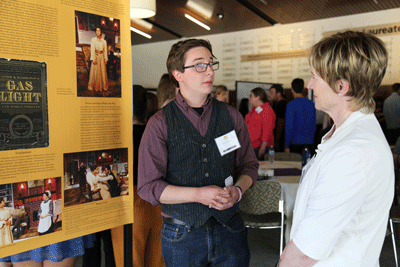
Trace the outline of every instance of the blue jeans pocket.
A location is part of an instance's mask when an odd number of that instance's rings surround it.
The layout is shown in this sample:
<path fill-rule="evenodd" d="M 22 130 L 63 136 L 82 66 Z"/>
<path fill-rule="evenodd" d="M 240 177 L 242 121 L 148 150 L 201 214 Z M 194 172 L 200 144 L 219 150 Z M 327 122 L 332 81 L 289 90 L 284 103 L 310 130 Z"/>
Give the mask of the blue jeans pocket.
<path fill-rule="evenodd" d="M 238 213 L 232 217 L 227 224 L 226 227 L 227 230 L 232 233 L 238 233 L 244 230 L 245 228 L 244 222 L 239 213 Z"/>
<path fill-rule="evenodd" d="M 186 236 L 188 231 L 187 227 L 164 221 L 163 224 L 161 231 L 161 236 L 165 239 L 170 242 L 182 242 Z"/>

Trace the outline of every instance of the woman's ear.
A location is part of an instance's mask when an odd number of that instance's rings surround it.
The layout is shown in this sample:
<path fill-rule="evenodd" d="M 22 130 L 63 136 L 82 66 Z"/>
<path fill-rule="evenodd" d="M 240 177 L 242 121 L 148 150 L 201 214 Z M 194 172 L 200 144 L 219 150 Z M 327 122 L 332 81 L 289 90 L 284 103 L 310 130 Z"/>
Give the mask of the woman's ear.
<path fill-rule="evenodd" d="M 345 79 L 341 79 L 337 81 L 336 82 L 336 88 L 335 88 L 338 94 L 342 96 L 346 96 L 349 90 L 349 85 L 348 81 L 344 80 Z"/>

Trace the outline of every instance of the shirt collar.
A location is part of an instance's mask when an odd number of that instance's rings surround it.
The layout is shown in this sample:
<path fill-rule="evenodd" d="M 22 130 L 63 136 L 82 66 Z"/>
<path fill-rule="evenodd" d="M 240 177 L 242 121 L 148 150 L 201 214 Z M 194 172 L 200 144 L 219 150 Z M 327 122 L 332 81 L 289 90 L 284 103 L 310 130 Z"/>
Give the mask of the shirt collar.
<path fill-rule="evenodd" d="M 264 110 L 266 107 L 270 105 L 269 102 L 266 102 L 260 106 L 258 107 L 260 107 Z M 254 105 L 251 110 L 251 112 L 255 112 L 256 107 L 255 109 Z"/>
<path fill-rule="evenodd" d="M 321 144 L 319 144 L 316 150 L 317 154 L 321 152 L 329 149 L 336 144 L 335 139 L 338 137 L 350 127 L 353 127 L 357 120 L 367 115 L 364 109 L 353 112 L 340 127 L 336 128 L 336 125 L 334 124 L 331 129 L 327 134 L 326 133 L 322 139 L 322 140 Z M 328 140 L 324 140 L 325 136 L 327 136 L 331 133 L 332 129 L 335 129 L 335 131 L 332 135 Z"/>
<path fill-rule="evenodd" d="M 181 94 L 179 90 L 174 101 L 179 107 L 185 110 L 187 110 L 190 108 L 191 108 L 188 103 L 186 102 L 184 98 Z M 210 109 L 212 106 L 212 98 L 210 94 L 209 94 L 205 102 L 201 107 L 205 109 L 204 110 Z"/>

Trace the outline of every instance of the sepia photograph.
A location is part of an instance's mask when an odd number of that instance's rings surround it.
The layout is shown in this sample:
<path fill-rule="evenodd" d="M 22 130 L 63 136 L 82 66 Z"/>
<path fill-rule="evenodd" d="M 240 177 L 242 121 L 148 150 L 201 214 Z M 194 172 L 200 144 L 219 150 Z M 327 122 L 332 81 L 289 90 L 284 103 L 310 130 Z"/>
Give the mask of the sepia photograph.
<path fill-rule="evenodd" d="M 75 15 L 76 59 L 77 83 L 77 97 L 121 97 L 121 69 L 120 20 L 114 18 L 77 11 L 76 10 Z"/>

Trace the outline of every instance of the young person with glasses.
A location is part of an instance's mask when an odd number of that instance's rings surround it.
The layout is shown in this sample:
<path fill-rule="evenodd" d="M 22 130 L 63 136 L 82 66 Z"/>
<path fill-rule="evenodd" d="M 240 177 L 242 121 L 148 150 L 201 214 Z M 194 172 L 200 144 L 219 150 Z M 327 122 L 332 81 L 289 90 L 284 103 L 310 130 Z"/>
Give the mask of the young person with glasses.
<path fill-rule="evenodd" d="M 161 231 L 162 252 L 166 266 L 249 266 L 250 255 L 247 240 L 247 232 L 238 210 L 238 204 L 242 195 L 258 177 L 258 162 L 253 151 L 248 131 L 242 115 L 234 108 L 212 98 L 211 94 L 213 87 L 215 72 L 219 67 L 219 63 L 214 61 L 211 45 L 208 41 L 197 39 L 189 39 L 172 45 L 167 61 L 169 75 L 179 88 L 176 98 L 164 107 L 149 120 L 139 148 L 138 191 L 139 196 L 154 205 L 162 205 L 163 227 Z"/>

